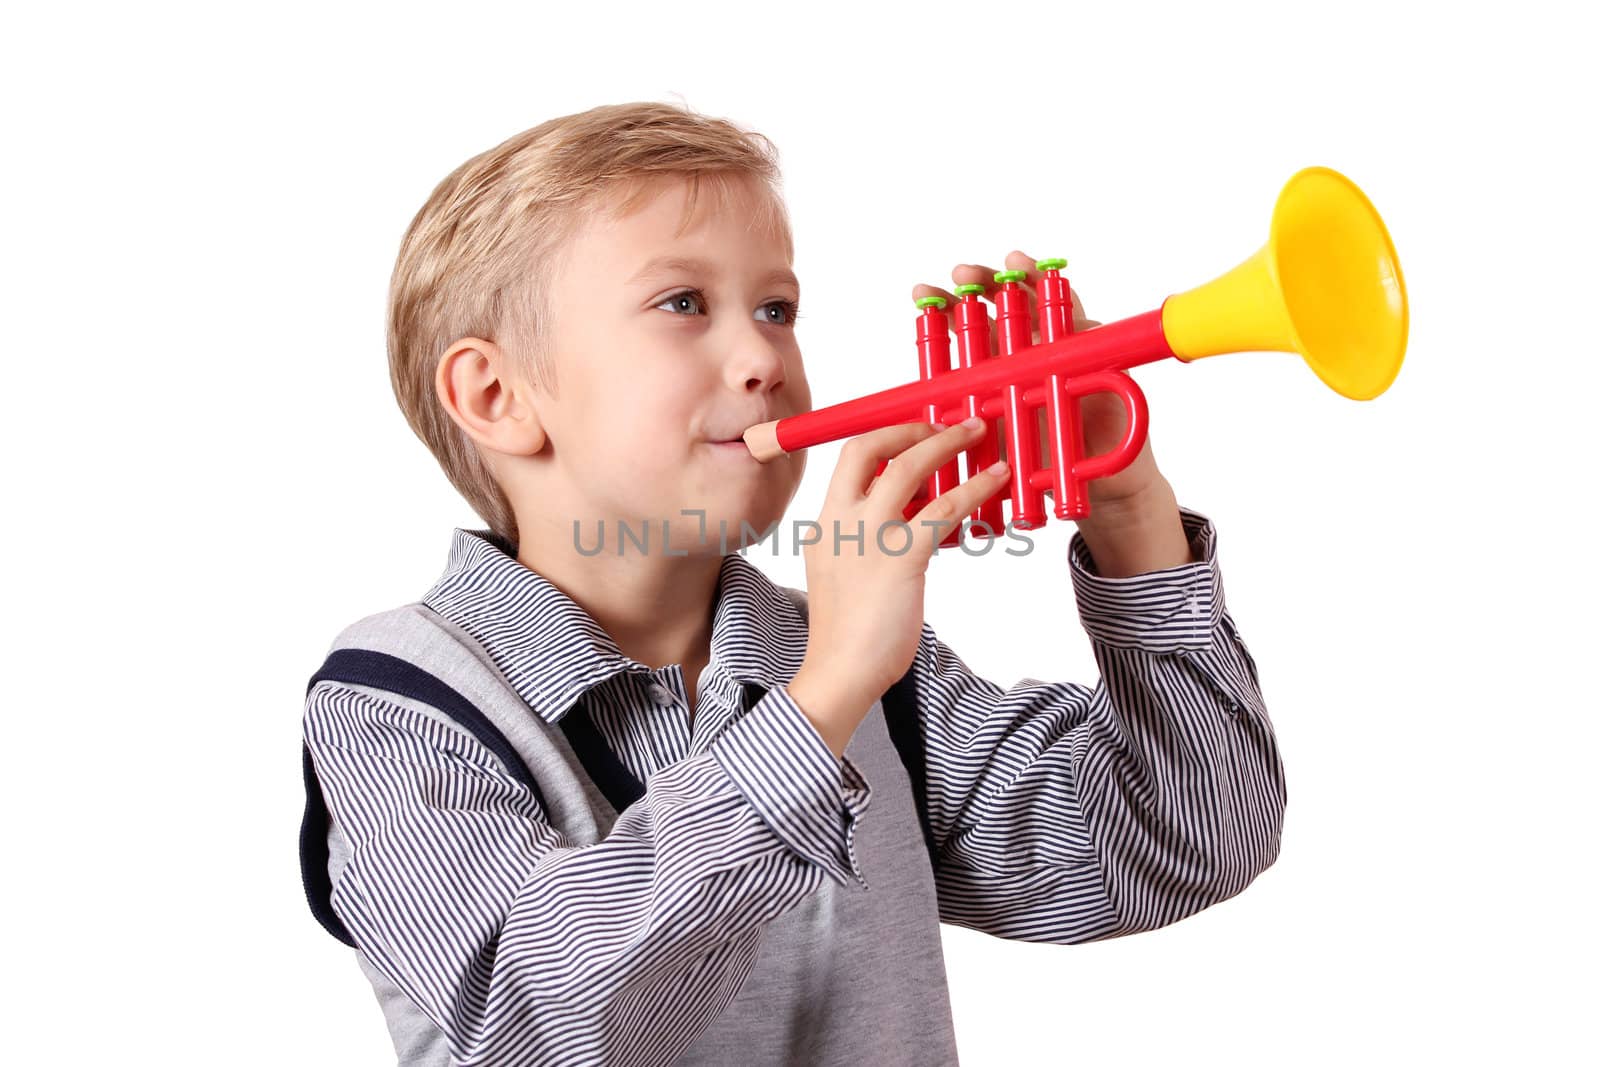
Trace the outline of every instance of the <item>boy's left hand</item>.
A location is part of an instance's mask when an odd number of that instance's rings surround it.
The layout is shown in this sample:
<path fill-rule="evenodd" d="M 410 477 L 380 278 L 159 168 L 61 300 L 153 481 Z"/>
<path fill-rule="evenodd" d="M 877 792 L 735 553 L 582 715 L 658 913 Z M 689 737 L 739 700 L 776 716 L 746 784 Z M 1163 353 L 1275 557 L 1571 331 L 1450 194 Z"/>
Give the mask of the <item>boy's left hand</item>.
<path fill-rule="evenodd" d="M 1167 481 L 1156 466 L 1148 434 L 1136 459 L 1117 474 L 1089 481 L 1088 492 L 1091 513 L 1087 521 L 1092 522 L 1101 511 L 1116 511 L 1159 496 Z M 1080 402 L 1086 446 L 1089 456 L 1109 452 L 1121 441 L 1126 425 L 1126 414 L 1120 398 L 1113 394 L 1099 393 L 1083 397 Z M 1006 269 L 1027 272 L 1022 285 L 1028 295 L 1030 315 L 1034 323 L 1032 342 L 1038 344 L 1036 286 L 1043 277 L 1033 257 L 1014 250 L 1005 257 Z M 1002 288 L 994 281 L 995 269 L 986 265 L 958 264 L 952 271 L 953 285 L 978 284 L 985 286 L 985 297 L 991 299 Z M 929 296 L 943 296 L 954 328 L 953 310 L 956 299 L 951 292 L 926 284 L 916 284 L 913 290 L 913 300 Z M 1074 332 L 1100 326 L 1100 322 L 1087 319 L 1075 286 L 1071 292 Z M 998 353 L 998 336 L 990 313 L 990 355 Z"/>

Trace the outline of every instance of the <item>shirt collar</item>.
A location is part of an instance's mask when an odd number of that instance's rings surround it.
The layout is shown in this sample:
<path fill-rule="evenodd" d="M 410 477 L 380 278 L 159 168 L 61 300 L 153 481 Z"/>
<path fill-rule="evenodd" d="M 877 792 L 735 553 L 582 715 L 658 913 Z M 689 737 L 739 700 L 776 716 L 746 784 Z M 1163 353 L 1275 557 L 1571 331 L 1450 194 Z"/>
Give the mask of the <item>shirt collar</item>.
<path fill-rule="evenodd" d="M 475 638 L 530 707 L 549 723 L 557 723 L 585 692 L 621 673 L 650 674 L 652 669 L 625 655 L 584 609 L 540 574 L 518 561 L 504 542 L 488 531 L 454 531 L 446 571 L 425 596 L 422 603 Z M 739 553 L 729 553 L 722 558 L 712 629 L 710 666 L 741 683 L 770 688 L 787 685 L 802 664 L 808 631 L 790 594 Z"/>

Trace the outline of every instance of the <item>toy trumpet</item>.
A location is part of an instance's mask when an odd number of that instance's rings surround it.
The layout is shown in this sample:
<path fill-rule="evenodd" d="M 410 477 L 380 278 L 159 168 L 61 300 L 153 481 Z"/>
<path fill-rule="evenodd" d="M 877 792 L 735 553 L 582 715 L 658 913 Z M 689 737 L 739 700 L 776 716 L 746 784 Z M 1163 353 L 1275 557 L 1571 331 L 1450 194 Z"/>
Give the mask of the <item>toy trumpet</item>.
<path fill-rule="evenodd" d="M 1172 356 L 1186 363 L 1212 355 L 1243 351 L 1297 352 L 1326 385 L 1351 400 L 1375 399 L 1394 381 L 1403 360 L 1408 330 L 1407 298 L 1398 259 L 1383 221 L 1362 191 L 1348 178 L 1328 168 L 1310 167 L 1292 175 L 1277 199 L 1266 244 L 1238 266 L 1202 286 L 1166 297 L 1159 309 L 1075 333 L 1065 259 L 1039 261 L 1036 328 L 1021 271 L 999 271 L 994 300 L 998 355 L 990 355 L 990 323 L 981 285 L 958 286 L 953 309 L 940 296 L 920 299 L 916 333 L 920 380 L 751 428 L 742 436 L 759 461 L 898 423 L 920 421 L 952 426 L 974 415 L 989 420 L 988 432 L 963 456 L 968 479 L 1006 454 L 1011 482 L 971 516 L 973 536 L 997 537 L 1006 529 L 1001 501 L 1009 501 L 1011 529 L 1034 529 L 1047 523 L 1044 493 L 1053 495 L 1056 518 L 1077 520 L 1090 515 L 1087 482 L 1123 470 L 1142 450 L 1148 429 L 1147 402 L 1126 369 Z M 1086 456 L 1078 400 L 1101 391 L 1119 396 L 1127 417 L 1123 441 L 1107 453 Z M 934 473 L 904 513 L 909 520 L 928 502 L 959 484 L 954 460 Z M 952 318 L 960 366 L 950 364 Z M 959 544 L 959 526 L 941 544 Z"/>

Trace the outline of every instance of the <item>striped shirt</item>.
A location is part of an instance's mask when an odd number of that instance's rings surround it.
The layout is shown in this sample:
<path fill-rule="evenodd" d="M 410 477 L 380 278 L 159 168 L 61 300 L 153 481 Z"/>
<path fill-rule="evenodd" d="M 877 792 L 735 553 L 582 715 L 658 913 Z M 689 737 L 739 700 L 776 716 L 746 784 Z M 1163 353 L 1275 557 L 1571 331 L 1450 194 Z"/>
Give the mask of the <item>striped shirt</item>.
<path fill-rule="evenodd" d="M 451 1064 L 674 1063 L 739 995 L 764 928 L 825 890 L 847 908 L 876 884 L 855 847 L 880 783 L 867 780 L 852 753 L 836 759 L 786 691 L 808 645 L 803 611 L 743 555 L 723 558 L 710 647 L 694 710 L 679 665 L 652 669 L 627 657 L 582 608 L 485 534 L 456 530 L 446 571 L 421 604 L 476 643 L 538 720 L 555 725 L 581 700 L 608 747 L 646 789 L 600 840 L 580 844 L 564 834 L 490 750 L 431 708 L 360 686 L 322 681 L 309 691 L 302 725 L 328 807 L 346 851 L 333 885 L 332 906 L 359 947 L 369 978 L 436 1029 Z M 953 923 L 1011 939 L 1072 944 L 1158 928 L 1238 893 L 1276 858 L 1287 792 L 1255 664 L 1225 608 L 1213 526 L 1203 515 L 1180 511 L 1196 562 L 1129 578 L 1100 578 L 1080 535 L 1073 535 L 1068 562 L 1080 617 L 1102 673 L 1094 687 L 1026 678 L 1006 689 L 977 676 L 925 624 L 912 667 L 925 761 L 917 788 L 931 834 L 933 890 L 922 924 Z M 924 985 L 856 992 L 949 1002 L 942 967 Z M 766 692 L 751 705 L 742 698 L 749 684 Z M 902 1062 L 888 1046 L 879 1062 Z"/>

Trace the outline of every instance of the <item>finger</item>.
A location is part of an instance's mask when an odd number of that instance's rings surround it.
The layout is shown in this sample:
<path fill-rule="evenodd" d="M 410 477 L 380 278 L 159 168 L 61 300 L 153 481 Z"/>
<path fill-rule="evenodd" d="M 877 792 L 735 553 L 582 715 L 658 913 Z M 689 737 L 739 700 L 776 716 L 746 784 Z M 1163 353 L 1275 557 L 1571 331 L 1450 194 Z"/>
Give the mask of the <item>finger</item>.
<path fill-rule="evenodd" d="M 1037 288 L 1045 273 L 1038 268 L 1038 261 L 1021 250 L 1013 250 L 1006 255 L 1006 270 L 1020 272 L 1023 276 L 1019 283 L 1027 299 L 1027 313 L 1031 326 L 1032 343 L 1038 343 L 1038 299 Z M 957 267 L 951 274 L 961 284 L 979 284 L 984 286 L 984 297 L 993 304 L 1005 283 L 996 280 L 997 271 L 985 265 L 964 264 Z M 991 328 L 990 337 L 991 356 L 999 353 L 999 338 Z M 995 318 L 990 315 L 991 326 Z"/>
<path fill-rule="evenodd" d="M 962 423 L 941 432 L 935 433 L 912 445 L 896 457 L 878 477 L 869 494 L 875 502 L 882 499 L 886 506 L 892 507 L 895 517 L 900 517 L 913 497 L 919 493 L 937 469 L 952 461 L 961 451 L 973 447 L 988 430 L 982 421 L 974 428 Z"/>
<path fill-rule="evenodd" d="M 938 433 L 938 428 L 926 422 L 910 422 L 877 429 L 848 440 L 842 449 L 826 495 L 831 503 L 845 504 L 857 502 L 865 496 L 868 487 L 878 475 L 881 463 L 897 456 L 916 443 Z"/>
<path fill-rule="evenodd" d="M 1009 469 L 1001 464 L 1000 470 L 989 469 L 969 478 L 926 505 L 909 521 L 920 542 L 925 539 L 927 553 L 931 556 L 938 542 L 966 517 L 977 511 L 981 505 L 1009 485 Z"/>
<path fill-rule="evenodd" d="M 969 264 L 963 263 L 952 269 L 952 280 L 956 285 L 977 284 L 985 286 L 985 294 L 994 286 L 993 280 L 994 268 L 980 264 Z"/>
<path fill-rule="evenodd" d="M 1079 293 L 1075 286 L 1070 289 L 1071 305 L 1075 331 L 1103 325 L 1099 321 L 1088 319 Z"/>
<path fill-rule="evenodd" d="M 991 302 L 1000 287 L 994 280 L 995 270 L 990 266 L 978 264 L 961 264 L 952 270 L 952 277 L 958 288 L 963 285 L 979 285 L 983 287 L 983 298 Z M 994 327 L 995 317 L 985 304 L 985 312 L 988 325 L 988 347 L 990 356 L 996 356 L 999 352 L 999 337 Z M 951 321 L 952 330 L 956 329 L 953 317 Z"/>
<path fill-rule="evenodd" d="M 1074 332 L 1101 326 L 1102 322 L 1088 318 L 1078 291 L 1074 286 L 1070 291 L 1073 312 L 1074 326 Z"/>
<path fill-rule="evenodd" d="M 994 276 L 999 272 L 991 266 L 980 264 L 962 264 L 952 270 L 952 277 L 957 285 L 976 284 L 984 286 L 984 299 L 992 302 L 1003 284 L 996 281 Z M 1025 283 L 1024 288 L 1030 298 L 1030 309 L 1033 296 L 1032 288 Z"/>
<path fill-rule="evenodd" d="M 956 284 L 980 284 L 984 286 L 984 296 L 992 301 L 995 295 L 1002 287 L 1002 283 L 996 281 L 995 276 L 998 272 L 994 267 L 978 264 L 961 264 L 952 271 L 952 277 Z M 1022 272 L 1025 276 L 1021 283 L 1028 297 L 1031 312 L 1036 300 L 1036 286 L 1045 274 L 1037 268 L 1037 260 L 1020 250 L 1012 250 L 1005 258 L 1005 270 Z"/>
<path fill-rule="evenodd" d="M 1019 250 L 1014 250 L 1006 255 L 1006 270 L 1021 271 L 1027 276 L 1022 283 L 1029 296 L 1030 312 L 1036 303 L 1038 284 L 1044 279 L 1044 272 L 1037 268 L 1038 260 Z"/>
<path fill-rule="evenodd" d="M 1013 250 L 1006 255 L 1006 270 L 1023 272 L 1024 277 L 1020 283 L 1027 296 L 1029 318 L 1035 325 L 1031 332 L 1033 343 L 1038 343 L 1037 315 L 1038 287 L 1046 274 L 1038 266 L 1040 261 L 1020 250 Z M 983 295 L 992 304 L 1003 284 L 995 280 L 996 270 L 985 264 L 958 264 L 952 271 L 952 278 L 957 286 L 975 284 L 983 287 Z M 1081 300 L 1075 289 L 1070 289 L 1074 330 L 1087 329 L 1101 324 L 1085 317 Z M 919 285 L 914 288 L 914 299 L 934 295 L 946 298 L 947 306 L 952 306 L 956 299 L 952 294 L 933 286 Z M 990 355 L 998 355 L 999 339 L 993 328 L 994 316 L 985 310 L 990 324 Z M 956 330 L 954 317 L 950 321 L 950 329 Z"/>

